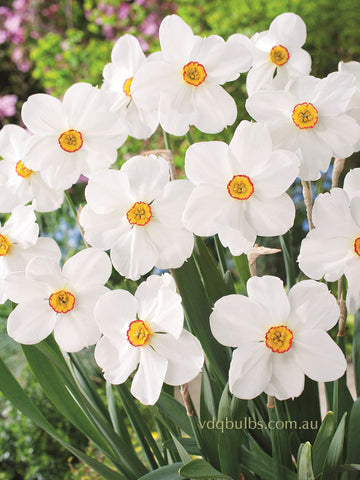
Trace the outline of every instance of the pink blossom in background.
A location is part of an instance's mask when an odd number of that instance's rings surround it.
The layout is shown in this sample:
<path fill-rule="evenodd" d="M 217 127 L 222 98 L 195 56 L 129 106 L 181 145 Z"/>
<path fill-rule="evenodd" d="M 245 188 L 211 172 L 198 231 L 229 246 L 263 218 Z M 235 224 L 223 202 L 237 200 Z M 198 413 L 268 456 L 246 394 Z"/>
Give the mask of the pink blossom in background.
<path fill-rule="evenodd" d="M 121 20 L 125 19 L 128 15 L 130 11 L 130 5 L 126 3 L 123 3 L 119 6 L 117 16 L 118 14 L 118 19 Z"/>
<path fill-rule="evenodd" d="M 16 109 L 16 104 L 18 97 L 15 95 L 6 95 L 1 97 L 0 98 L 0 119 L 1 119 L 15 115 Z"/>

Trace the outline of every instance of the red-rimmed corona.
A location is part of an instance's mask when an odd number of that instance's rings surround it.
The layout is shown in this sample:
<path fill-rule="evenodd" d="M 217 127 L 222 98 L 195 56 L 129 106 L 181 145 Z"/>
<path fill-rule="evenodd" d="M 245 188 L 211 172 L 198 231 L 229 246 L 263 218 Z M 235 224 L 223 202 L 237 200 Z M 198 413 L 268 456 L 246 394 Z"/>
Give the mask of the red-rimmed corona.
<path fill-rule="evenodd" d="M 9 251 L 10 245 L 11 245 L 7 237 L 1 234 L 0 237 L 0 257 L 3 256 L 5 256 Z"/>
<path fill-rule="evenodd" d="M 66 290 L 59 290 L 52 293 L 48 299 L 49 305 L 56 313 L 67 313 L 74 309 L 75 303 L 75 296 L 70 292 Z"/>
<path fill-rule="evenodd" d="M 133 77 L 129 77 L 131 78 L 126 79 L 123 85 L 123 91 L 127 97 L 132 97 L 131 92 L 131 86 L 133 79 Z"/>
<path fill-rule="evenodd" d="M 227 190 L 230 196 L 235 199 L 240 200 L 246 200 L 250 198 L 254 192 L 254 186 L 252 182 L 248 176 L 244 175 L 234 175 L 233 177 L 227 185 Z"/>
<path fill-rule="evenodd" d="M 59 136 L 58 141 L 61 148 L 68 153 L 72 153 L 77 151 L 81 149 L 83 145 L 83 138 L 81 132 L 73 129 L 71 129 L 64 132 Z"/>
<path fill-rule="evenodd" d="M 360 256 L 360 236 L 358 237 L 354 240 L 354 250 L 357 255 Z"/>
<path fill-rule="evenodd" d="M 309 129 L 314 127 L 318 121 L 318 111 L 312 103 L 308 103 L 304 102 L 305 103 L 297 104 L 294 108 L 292 114 L 292 118 L 293 122 L 298 128 L 303 129 Z"/>
<path fill-rule="evenodd" d="M 266 332 L 265 337 L 265 343 L 267 347 L 271 349 L 275 353 L 284 353 L 290 350 L 293 340 L 293 332 L 289 328 L 284 325 L 277 326 L 273 326 Z"/>
<path fill-rule="evenodd" d="M 277 45 L 273 47 L 272 48 L 270 52 L 270 61 L 278 67 L 285 65 L 288 61 L 290 57 L 289 52 L 285 46 L 281 45 Z"/>
<path fill-rule="evenodd" d="M 26 178 L 30 176 L 33 172 L 34 171 L 28 168 L 27 168 L 21 160 L 19 160 L 16 164 L 15 170 L 16 170 L 17 175 L 22 176 L 20 177 Z"/>
<path fill-rule="evenodd" d="M 148 325 L 142 320 L 138 319 L 131 322 L 127 331 L 127 338 L 129 342 L 132 346 L 137 347 L 143 346 L 147 344 L 151 334 L 151 331 Z"/>
<path fill-rule="evenodd" d="M 144 226 L 149 223 L 152 217 L 152 210 L 149 204 L 145 202 L 140 201 L 134 203 L 132 207 L 128 210 L 126 214 L 128 221 L 131 225 Z"/>
<path fill-rule="evenodd" d="M 207 74 L 204 66 L 198 62 L 190 62 L 185 65 L 182 70 L 183 74 L 183 78 L 186 83 L 192 86 L 196 87 L 200 85 L 206 80 Z"/>

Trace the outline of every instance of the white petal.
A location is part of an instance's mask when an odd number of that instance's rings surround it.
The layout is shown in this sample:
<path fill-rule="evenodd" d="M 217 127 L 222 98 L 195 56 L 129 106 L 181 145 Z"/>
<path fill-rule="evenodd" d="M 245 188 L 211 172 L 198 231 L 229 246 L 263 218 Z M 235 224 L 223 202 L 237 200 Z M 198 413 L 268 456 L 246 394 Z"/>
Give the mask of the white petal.
<path fill-rule="evenodd" d="M 37 239 L 39 230 L 39 226 L 35 223 L 36 219 L 33 208 L 32 206 L 18 206 L 13 211 L 8 221 L 3 225 L 3 232 L 9 236 L 9 240 L 27 246 L 34 245 Z"/>
<path fill-rule="evenodd" d="M 124 338 L 124 329 L 132 321 L 136 320 L 138 308 L 138 304 L 137 300 L 130 292 L 123 290 L 112 290 L 98 299 L 95 306 L 95 319 L 102 333 L 110 338 Z"/>
<path fill-rule="evenodd" d="M 340 114 L 344 113 L 351 97 L 354 94 L 356 86 L 356 82 L 353 75 L 342 72 L 333 72 L 325 78 L 321 80 L 321 90 L 316 100 L 316 108 L 318 108 L 320 114 L 333 117 Z"/>
<path fill-rule="evenodd" d="M 350 210 L 355 223 L 356 223 L 359 228 L 360 228 L 360 200 L 359 196 L 358 196 L 350 200 Z"/>
<path fill-rule="evenodd" d="M 353 118 L 346 114 L 342 114 L 333 117 L 327 116 L 322 117 L 316 130 L 316 134 L 331 147 L 335 157 L 342 158 L 346 158 L 352 154 L 354 150 L 354 145 L 360 140 L 360 127 Z"/>
<path fill-rule="evenodd" d="M 76 288 L 84 287 L 92 285 L 105 285 L 111 274 L 111 263 L 107 254 L 101 250 L 94 248 L 87 248 L 74 255 L 65 262 L 63 269 L 63 275 L 70 280 L 71 284 Z"/>
<path fill-rule="evenodd" d="M 223 216 L 218 218 L 216 226 L 219 236 L 221 242 L 224 246 L 228 246 L 232 254 L 236 256 L 249 252 L 256 240 L 256 233 L 252 226 L 249 223 L 244 213 L 244 209 L 242 205 L 239 205 L 238 200 L 230 199 L 234 201 L 223 211 Z"/>
<path fill-rule="evenodd" d="M 8 318 L 7 330 L 10 337 L 13 338 L 16 342 L 24 344 L 35 344 L 46 338 L 53 330 L 55 323 L 56 315 L 49 306 L 47 300 L 36 298 L 34 298 L 18 305 L 10 314 Z"/>
<path fill-rule="evenodd" d="M 290 303 L 291 311 L 289 319 L 289 325 L 291 329 L 295 325 L 299 328 L 319 328 L 327 331 L 333 327 L 337 322 L 339 317 L 339 308 L 336 299 L 329 291 L 326 285 L 312 280 L 304 280 L 293 286 L 289 292 L 288 297 Z"/>
<path fill-rule="evenodd" d="M 110 338 L 102 337 L 98 342 L 95 348 L 95 352 L 94 353 L 96 362 L 103 370 L 105 379 L 112 384 L 120 384 L 124 382 L 136 367 L 139 361 L 140 353 L 138 348 L 134 348 L 127 342 L 117 342 L 116 347 Z"/>
<path fill-rule="evenodd" d="M 277 399 L 282 400 L 288 399 L 292 397 L 298 397 L 304 389 L 304 385 L 305 377 L 302 368 L 296 362 L 294 357 L 295 357 L 293 350 L 291 350 L 285 353 L 272 355 L 272 375 L 266 388 L 265 392 L 269 395 L 275 396 Z"/>
<path fill-rule="evenodd" d="M 295 216 L 295 206 L 289 195 L 284 194 L 278 197 L 262 199 L 255 195 L 247 202 L 246 217 L 249 223 L 259 236 L 272 236 L 281 235 L 287 232 L 293 225 Z"/>
<path fill-rule="evenodd" d="M 166 61 L 173 62 L 176 60 L 179 65 L 184 66 L 187 62 L 193 60 L 188 58 L 193 46 L 194 40 L 194 36 L 190 27 L 177 15 L 168 15 L 162 22 L 159 29 L 159 37 L 162 53 Z"/>
<path fill-rule="evenodd" d="M 168 362 L 165 358 L 158 354 L 149 347 L 141 348 L 140 357 L 140 366 L 134 377 L 131 388 L 131 393 L 142 403 L 146 405 L 154 405 L 157 401 L 160 395 L 166 372 Z"/>
<path fill-rule="evenodd" d="M 333 381 L 341 377 L 344 373 L 346 369 L 346 361 L 344 355 L 340 349 L 327 333 L 322 330 L 312 329 L 305 331 L 301 331 L 294 337 L 293 346 L 295 358 L 298 364 L 303 370 L 305 374 L 313 380 L 323 382 Z"/>
<path fill-rule="evenodd" d="M 250 70 L 247 75 L 246 83 L 246 87 L 249 97 L 258 91 L 263 89 L 267 89 L 271 84 L 275 70 L 275 66 L 272 62 L 266 61 L 266 62 L 258 65 L 254 65 Z"/>
<path fill-rule="evenodd" d="M 229 146 L 226 143 L 217 141 L 211 141 L 207 142 L 199 142 L 192 145 L 187 149 L 185 157 L 185 172 L 188 179 L 194 184 L 202 184 L 207 183 L 217 185 L 224 186 L 224 182 L 229 182 L 233 175 L 230 165 L 227 158 Z"/>
<path fill-rule="evenodd" d="M 49 212 L 58 209 L 62 204 L 64 200 L 64 193 L 63 189 L 59 189 L 51 188 L 44 182 L 40 174 L 33 173 L 30 179 L 30 183 L 32 191 L 33 196 L 33 200 L 32 204 L 35 210 L 39 212 Z"/>
<path fill-rule="evenodd" d="M 271 355 L 271 350 L 264 346 L 264 343 L 250 342 L 234 350 L 230 366 L 229 375 L 229 390 L 237 397 L 243 399 L 252 399 L 258 396 L 265 390 L 272 372 Z"/>
<path fill-rule="evenodd" d="M 67 154 L 61 158 L 61 162 L 57 163 L 57 164 L 41 170 L 41 174 L 44 181 L 46 183 L 52 188 L 65 190 L 71 187 L 78 179 L 81 173 L 81 159 L 80 154 L 83 155 L 80 151 L 72 153 Z M 73 154 L 73 158 L 69 156 Z"/>
<path fill-rule="evenodd" d="M 271 138 L 267 129 L 264 125 L 253 123 L 246 121 L 242 121 L 235 131 L 233 138 L 230 143 L 229 148 L 231 155 L 231 164 L 234 174 L 241 174 L 250 176 L 250 178 L 255 175 L 260 173 L 268 163 L 272 152 L 272 145 Z"/>
<path fill-rule="evenodd" d="M 351 170 L 350 170 L 345 177 L 344 181 L 343 188 L 346 192 L 350 200 L 354 197 L 359 196 L 360 196 L 360 168 L 356 168 Z"/>
<path fill-rule="evenodd" d="M 310 130 L 303 130 L 298 133 L 297 144 L 301 152 L 301 160 L 299 175 L 301 179 L 308 181 L 317 180 L 321 175 L 320 171 L 326 172 L 329 166 L 332 156 L 332 149 L 318 134 Z"/>
<path fill-rule="evenodd" d="M 129 34 L 125 34 L 117 40 L 112 50 L 111 54 L 111 58 L 112 62 L 116 63 L 134 73 L 145 60 L 145 56 L 138 40 L 135 36 Z"/>
<path fill-rule="evenodd" d="M 139 303 L 138 317 L 144 321 L 149 322 L 150 326 L 158 331 L 170 333 L 173 337 L 178 338 L 180 335 L 183 327 L 184 315 L 181 303 L 181 296 L 177 294 L 174 280 L 168 273 L 160 276 L 154 275 L 149 276 L 146 281 L 140 284 L 136 291 L 135 296 Z"/>
<path fill-rule="evenodd" d="M 288 61 L 285 66 L 286 70 L 291 78 L 301 77 L 305 75 L 309 75 L 311 68 L 311 57 L 309 53 L 303 49 L 299 49 L 292 52 Z M 278 70 L 277 76 L 282 72 L 282 68 L 280 71 Z"/>
<path fill-rule="evenodd" d="M 247 289 L 249 297 L 252 301 L 262 306 L 267 311 L 269 326 L 276 325 L 286 324 L 290 311 L 290 305 L 281 280 L 279 278 L 271 276 L 265 276 L 261 277 L 251 277 L 247 283 Z"/>
<path fill-rule="evenodd" d="M 30 138 L 30 133 L 23 128 L 16 125 L 7 124 L 1 129 L 0 134 L 0 156 L 4 159 L 8 159 L 14 161 L 14 162 L 23 159 L 24 151 L 25 151 L 26 145 Z"/>
<path fill-rule="evenodd" d="M 172 335 L 165 334 L 161 335 L 153 335 L 151 339 L 151 345 L 155 350 L 158 353 L 168 360 L 168 364 L 164 382 L 170 385 L 180 385 L 191 381 L 200 371 L 203 365 L 204 357 L 202 349 L 199 340 L 187 331 L 183 330 L 179 338 L 175 339 Z"/>
<path fill-rule="evenodd" d="M 298 48 L 302 46 L 305 42 L 306 38 L 306 26 L 304 22 L 301 17 L 293 13 L 287 12 L 277 16 L 272 22 L 269 29 L 272 34 L 275 35 L 279 42 L 289 46 L 292 48 Z"/>
<path fill-rule="evenodd" d="M 271 123 L 275 120 L 278 121 L 289 122 L 291 118 L 292 112 L 295 105 L 293 96 L 291 93 L 282 91 L 260 91 L 253 94 L 246 102 L 246 108 L 250 115 L 258 122 L 267 122 Z"/>
<path fill-rule="evenodd" d="M 114 268 L 122 275 L 133 280 L 137 280 L 142 275 L 148 272 L 151 268 L 155 266 L 158 256 L 158 251 L 155 245 L 150 241 L 147 233 L 142 226 L 134 226 L 131 230 L 122 236 L 115 244 L 112 248 L 110 255 Z"/>
<path fill-rule="evenodd" d="M 300 269 L 309 277 L 318 280 L 325 276 L 326 281 L 335 281 L 339 279 L 344 272 L 345 266 L 349 252 L 349 240 L 345 237 L 337 237 L 329 238 L 323 235 L 317 229 L 313 229 L 302 242 L 300 252 L 298 259 Z"/>
<path fill-rule="evenodd" d="M 54 335 L 56 341 L 62 350 L 68 352 L 76 352 L 82 350 L 84 347 L 95 344 L 100 337 L 100 332 L 98 327 L 94 320 L 92 312 L 90 311 L 86 313 L 79 311 L 76 308 L 67 314 L 58 314 L 56 320 Z"/>
<path fill-rule="evenodd" d="M 27 279 L 24 272 L 16 272 L 14 273 L 10 273 L 5 279 L 1 281 L 6 295 L 10 300 L 16 303 L 28 302 L 35 298 L 44 298 L 48 295 L 48 291 L 45 284 L 40 282 L 37 282 L 31 279 Z"/>
<path fill-rule="evenodd" d="M 59 100 L 49 95 L 40 93 L 40 94 L 31 95 L 23 105 L 21 115 L 22 113 L 22 119 L 27 128 L 34 134 L 45 135 L 60 133 L 68 128 L 65 117 L 62 104 Z"/>
<path fill-rule="evenodd" d="M 264 321 L 264 312 L 256 303 L 252 302 L 249 298 L 242 295 L 237 295 L 233 294 L 221 298 L 215 303 L 213 311 L 210 316 L 210 327 L 213 335 L 223 345 L 234 347 L 240 346 L 248 341 L 260 341 L 264 339 L 266 329 Z"/>
<path fill-rule="evenodd" d="M 58 143 L 58 137 L 57 133 L 52 135 L 40 136 L 36 135 L 32 136 L 27 144 L 26 154 L 24 159 L 28 167 L 36 171 L 40 171 L 47 168 L 56 168 L 57 164 L 61 162 L 66 155 L 66 152 L 61 149 Z"/>
<path fill-rule="evenodd" d="M 143 156 L 139 155 L 131 158 L 124 164 L 121 170 L 123 172 L 128 176 L 131 192 L 134 197 L 135 195 L 136 200 L 150 203 L 158 196 L 161 194 L 165 186 L 169 181 L 169 167 L 167 162 L 163 157 L 147 156 Z"/>
<path fill-rule="evenodd" d="M 60 285 L 64 283 L 64 278 L 62 275 L 60 267 L 58 262 L 52 259 L 44 257 L 34 257 L 28 264 L 26 268 L 26 274 L 29 279 L 48 284 L 50 288 L 56 289 Z"/>
<path fill-rule="evenodd" d="M 346 277 L 348 281 L 348 290 L 346 298 L 346 304 L 349 314 L 355 314 L 360 306 L 360 287 L 359 283 L 360 265 L 360 260 L 358 256 L 355 257 L 346 263 L 344 272 Z"/>
<path fill-rule="evenodd" d="M 200 87 L 202 91 L 197 91 L 194 97 L 194 116 L 192 123 L 201 131 L 205 133 L 217 133 L 235 122 L 237 114 L 237 108 L 234 100 L 223 88 L 218 85 L 204 82 Z"/>

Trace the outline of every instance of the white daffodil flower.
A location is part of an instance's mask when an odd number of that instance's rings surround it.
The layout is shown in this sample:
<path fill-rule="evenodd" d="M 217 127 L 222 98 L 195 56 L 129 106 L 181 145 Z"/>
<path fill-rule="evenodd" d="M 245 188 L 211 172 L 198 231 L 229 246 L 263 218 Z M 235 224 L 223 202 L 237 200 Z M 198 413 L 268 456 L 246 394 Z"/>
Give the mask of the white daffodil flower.
<path fill-rule="evenodd" d="M 60 207 L 64 199 L 64 193 L 63 189 L 51 188 L 45 183 L 41 176 L 40 172 L 29 169 L 26 165 L 26 149 L 31 136 L 27 131 L 20 127 L 15 125 L 5 125 L 0 132 L 0 156 L 4 158 L 0 163 L 0 212 L 11 212 L 17 206 L 26 204 L 30 201 L 35 210 L 41 212 L 47 212 L 55 210 Z"/>
<path fill-rule="evenodd" d="M 0 224 L 0 303 L 3 303 L 8 298 L 4 290 L 4 279 L 13 272 L 24 271 L 27 264 L 32 258 L 38 256 L 56 259 L 58 254 L 58 248 L 56 243 L 53 239 L 44 237 L 38 238 L 39 228 L 32 206 L 17 206 L 7 221 L 2 227 Z"/>
<path fill-rule="evenodd" d="M 127 161 L 120 170 L 104 170 L 91 177 L 85 191 L 87 202 L 80 215 L 80 221 L 85 233 L 85 238 L 89 244 L 105 250 L 111 249 L 110 256 L 115 269 L 125 277 L 136 280 L 155 266 L 162 269 L 180 267 L 191 254 L 194 242 L 192 233 L 184 228 L 181 221 L 182 214 L 192 187 L 188 180 L 177 180 L 170 182 L 168 163 L 162 157 L 148 156 L 136 156 Z"/>
<path fill-rule="evenodd" d="M 161 276 L 151 276 L 137 288 L 134 296 L 125 290 L 113 290 L 100 298 L 95 307 L 95 317 L 103 336 L 95 347 L 95 360 L 103 370 L 105 379 L 113 384 L 122 384 L 139 365 L 132 382 L 131 392 L 141 403 L 153 405 L 157 402 L 163 383 L 171 385 L 180 385 L 193 379 L 201 370 L 204 358 L 200 342 L 191 334 L 183 328 L 184 316 L 180 297 L 176 292 L 175 282 L 168 273 Z"/>
<path fill-rule="evenodd" d="M 111 63 L 106 64 L 103 71 L 104 81 L 101 88 L 112 93 L 114 100 L 112 106 L 112 110 L 122 115 L 127 125 L 128 134 L 133 137 L 139 139 L 145 139 L 151 136 L 159 125 L 158 110 L 148 111 L 144 110 L 134 101 L 133 94 L 133 87 L 132 82 L 137 72 L 144 63 L 146 58 L 136 37 L 126 34 L 117 40 L 111 52 Z"/>
<path fill-rule="evenodd" d="M 39 94 L 31 95 L 22 107 L 22 120 L 33 135 L 29 142 L 26 154 L 27 167 L 40 172 L 44 180 L 50 187 L 66 189 L 78 180 L 81 173 L 88 177 L 93 173 L 101 169 L 108 167 L 117 160 L 117 149 L 125 142 L 127 135 L 125 124 L 115 113 L 110 111 L 111 104 L 109 94 L 86 83 L 76 83 L 66 91 L 62 102 L 56 98 L 46 94 Z"/>
<path fill-rule="evenodd" d="M 356 89 L 347 106 L 346 112 L 360 125 L 360 62 L 355 61 L 345 62 L 340 61 L 338 67 L 338 71 L 346 73 L 351 75 L 355 78 L 356 84 Z M 360 140 L 354 147 L 354 151 L 356 152 L 360 150 Z"/>
<path fill-rule="evenodd" d="M 348 103 L 355 91 L 356 87 L 354 77 L 348 74 L 340 72 L 333 72 L 324 79 L 320 79 L 310 76 L 306 76 L 288 84 L 285 91 L 259 91 L 255 93 L 247 100 L 246 107 L 251 116 L 257 121 L 265 124 L 268 128 L 272 137 L 274 148 L 282 148 L 298 152 L 301 160 L 299 177 L 307 181 L 317 180 L 323 172 L 327 172 L 332 156 L 345 159 L 353 153 L 356 144 L 360 138 L 360 126 L 346 113 Z"/>
<path fill-rule="evenodd" d="M 356 197 L 360 196 L 360 168 L 357 168 L 350 170 L 345 177 L 344 180 L 343 188 L 346 192 L 350 200 L 351 200 L 355 197 Z"/>
<path fill-rule="evenodd" d="M 298 260 L 300 269 L 309 277 L 318 280 L 324 276 L 325 280 L 332 282 L 337 280 L 344 274 L 348 281 L 348 290 L 346 300 L 347 308 L 350 314 L 354 314 L 360 306 L 360 213 L 360 195 L 352 197 L 351 201 L 344 189 L 334 187 L 329 193 L 321 194 L 315 200 L 312 213 L 312 220 L 315 228 L 311 230 L 301 244 L 300 253 Z"/>
<path fill-rule="evenodd" d="M 176 15 L 170 15 L 163 20 L 160 26 L 159 35 L 161 50 L 149 56 L 144 64 L 137 73 L 132 83 L 134 100 L 141 107 L 150 111 L 159 108 L 159 121 L 164 130 L 171 134 L 180 136 L 186 134 L 189 129 L 189 125 L 194 125 L 200 130 L 206 133 L 217 133 L 227 126 L 233 124 L 236 119 L 237 111 L 235 101 L 220 85 L 238 78 L 240 73 L 248 70 L 251 64 L 250 41 L 244 37 L 231 42 L 225 42 L 221 37 L 214 35 L 204 38 L 194 35 L 189 25 Z"/>
<path fill-rule="evenodd" d="M 272 22 L 268 31 L 255 34 L 251 39 L 253 46 L 253 62 L 252 67 L 248 73 L 246 84 L 249 96 L 259 90 L 271 88 L 284 88 L 288 81 L 309 74 L 311 67 L 311 58 L 308 52 L 301 48 L 305 42 L 306 38 L 306 26 L 303 20 L 297 14 L 286 12 L 276 17 Z"/>
<path fill-rule="evenodd" d="M 229 389 L 236 396 L 243 399 L 252 399 L 264 392 L 281 400 L 299 396 L 304 388 L 304 374 L 316 381 L 326 382 L 335 380 L 344 374 L 346 367 L 346 360 L 341 350 L 326 332 L 336 324 L 339 316 L 339 308 L 335 299 L 324 284 L 309 279 L 298 283 L 286 294 L 281 280 L 275 276 L 251 277 L 247 284 L 248 297 L 241 295 L 228 295 L 218 300 L 210 317 L 210 327 L 215 338 L 223 345 L 234 347 L 229 374 Z"/>
<path fill-rule="evenodd" d="M 15 341 L 24 344 L 35 344 L 43 340 L 54 331 L 55 340 L 63 351 L 76 352 L 87 346 L 94 344 L 101 336 L 94 317 L 94 306 L 96 302 L 108 289 L 104 286 L 111 274 L 111 261 L 104 251 L 92 248 L 88 248 L 79 252 L 65 262 L 62 270 L 59 265 L 59 261 L 42 257 L 33 258 L 27 266 L 25 272 L 14 273 L 9 275 L 4 282 L 6 295 L 14 302 L 19 304 L 9 315 L 7 327 L 8 333 Z M 61 254 L 58 247 L 59 259 Z"/>
<path fill-rule="evenodd" d="M 203 142 L 192 145 L 187 151 L 185 161 L 186 175 L 195 186 L 186 205 L 183 220 L 184 226 L 199 236 L 209 236 L 217 233 L 222 244 L 229 247 L 232 254 L 237 255 L 247 252 L 253 247 L 257 235 L 272 236 L 284 234 L 293 225 L 295 214 L 295 207 L 290 197 L 285 192 L 297 177 L 299 160 L 294 153 L 280 150 L 273 151 L 270 135 L 263 125 L 243 121 L 236 130 L 229 146 L 222 142 Z"/>

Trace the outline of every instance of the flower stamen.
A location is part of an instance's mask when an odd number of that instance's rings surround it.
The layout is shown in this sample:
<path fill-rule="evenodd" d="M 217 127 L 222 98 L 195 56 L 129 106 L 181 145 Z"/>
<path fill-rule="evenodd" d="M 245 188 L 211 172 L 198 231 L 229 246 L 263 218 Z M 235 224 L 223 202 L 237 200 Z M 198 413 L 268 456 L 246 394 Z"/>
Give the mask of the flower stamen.
<path fill-rule="evenodd" d="M 67 152 L 72 153 L 78 151 L 83 145 L 83 138 L 81 132 L 77 131 L 73 129 L 71 129 L 64 132 L 59 136 L 58 141 L 59 144 L 62 149 Z"/>
<path fill-rule="evenodd" d="M 197 62 L 188 62 L 183 68 L 183 78 L 186 83 L 192 86 L 198 86 L 202 84 L 205 80 L 207 76 L 206 70 L 205 70 L 204 66 Z"/>
<path fill-rule="evenodd" d="M 271 49 L 270 54 L 270 61 L 279 67 L 279 66 L 283 66 L 288 61 L 290 56 L 288 50 L 284 46 L 280 45 L 276 45 Z"/>
<path fill-rule="evenodd" d="M 132 225 L 145 226 L 149 222 L 152 217 L 152 212 L 151 207 L 148 203 L 142 202 L 136 202 L 128 211 L 126 215 L 129 223 Z"/>
<path fill-rule="evenodd" d="M 5 235 L 0 235 L 0 256 L 5 256 L 8 252 L 11 244 Z"/>
<path fill-rule="evenodd" d="M 56 313 L 67 313 L 73 309 L 75 304 L 75 299 L 74 295 L 70 292 L 65 290 L 59 290 L 52 293 L 48 299 L 49 305 Z"/>
<path fill-rule="evenodd" d="M 245 175 L 234 175 L 232 179 L 227 185 L 227 189 L 230 196 L 235 199 L 240 200 L 245 200 L 251 197 L 254 192 L 254 186 L 249 177 Z"/>
<path fill-rule="evenodd" d="M 357 237 L 354 241 L 354 250 L 357 255 L 360 256 L 360 237 Z"/>
<path fill-rule="evenodd" d="M 295 106 L 292 113 L 292 119 L 294 123 L 298 128 L 302 129 L 306 129 L 313 128 L 318 121 L 318 112 L 314 105 L 310 103 L 305 102 Z"/>
<path fill-rule="evenodd" d="M 287 327 L 283 325 L 278 326 L 274 326 L 269 329 L 266 333 L 265 338 L 265 343 L 267 347 L 271 349 L 275 353 L 285 353 L 291 348 L 293 339 L 293 332 Z"/>
<path fill-rule="evenodd" d="M 30 176 L 33 172 L 34 171 L 26 167 L 22 161 L 18 161 L 16 164 L 16 173 L 20 176 L 24 178 L 26 178 Z"/>
<path fill-rule="evenodd" d="M 126 79 L 123 85 L 123 92 L 124 92 L 126 96 L 131 97 L 131 95 L 130 90 L 133 79 L 133 77 L 129 77 L 131 78 Z"/>
<path fill-rule="evenodd" d="M 132 321 L 129 325 L 127 332 L 127 338 L 130 344 L 135 347 L 143 346 L 147 343 L 152 332 L 146 323 L 138 319 L 139 320 Z"/>

